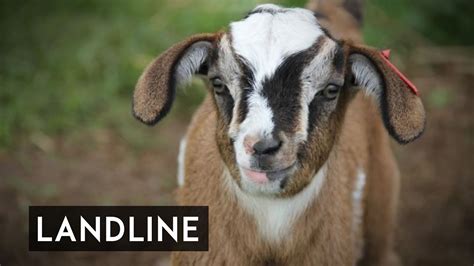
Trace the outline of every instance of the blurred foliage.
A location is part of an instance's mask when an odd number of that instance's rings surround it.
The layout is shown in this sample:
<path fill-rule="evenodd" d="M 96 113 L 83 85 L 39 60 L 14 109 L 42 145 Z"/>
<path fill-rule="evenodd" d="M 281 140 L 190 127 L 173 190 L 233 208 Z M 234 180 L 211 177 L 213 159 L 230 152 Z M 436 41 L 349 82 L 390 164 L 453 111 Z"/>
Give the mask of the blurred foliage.
<path fill-rule="evenodd" d="M 367 17 L 365 31 L 365 35 L 367 42 L 380 45 L 387 45 L 393 43 L 400 43 L 406 45 L 418 41 L 421 37 L 426 42 L 431 42 L 438 45 L 474 45 L 474 36 L 468 33 L 474 26 L 474 20 L 472 16 L 474 13 L 474 2 L 471 0 L 401 0 L 367 0 L 366 13 Z"/>
<path fill-rule="evenodd" d="M 139 139 L 143 137 L 135 128 L 139 125 L 130 114 L 130 103 L 132 90 L 141 71 L 155 56 L 175 42 L 189 35 L 200 32 L 212 32 L 223 28 L 229 21 L 238 19 L 261 1 L 252 0 L 234 1 L 210 0 L 201 1 L 181 0 L 168 1 L 160 0 L 75 0 L 71 1 L 55 0 L 1 0 L 0 5 L 0 25 L 3 34 L 0 40 L 0 147 L 11 147 L 17 138 L 38 133 L 50 135 L 75 132 L 84 128 L 103 127 L 114 128 L 127 139 Z M 415 32 L 421 32 L 426 39 L 439 44 L 473 44 L 472 34 L 466 34 L 472 27 L 472 3 L 463 0 L 445 1 L 420 0 L 416 1 L 402 0 L 396 1 L 368 0 L 365 34 L 369 43 L 382 46 L 408 47 L 411 42 L 410 36 Z M 179 93 L 172 115 L 186 117 L 199 103 L 206 92 L 189 88 Z M 300 0 L 283 0 L 276 3 L 291 6 L 302 6 L 307 2 Z M 193 83 L 192 88 L 200 84 Z"/>
<path fill-rule="evenodd" d="M 435 108 L 444 108 L 454 101 L 454 97 L 453 93 L 450 93 L 450 91 L 442 88 L 436 88 L 430 92 L 427 96 L 427 101 L 429 105 Z"/>

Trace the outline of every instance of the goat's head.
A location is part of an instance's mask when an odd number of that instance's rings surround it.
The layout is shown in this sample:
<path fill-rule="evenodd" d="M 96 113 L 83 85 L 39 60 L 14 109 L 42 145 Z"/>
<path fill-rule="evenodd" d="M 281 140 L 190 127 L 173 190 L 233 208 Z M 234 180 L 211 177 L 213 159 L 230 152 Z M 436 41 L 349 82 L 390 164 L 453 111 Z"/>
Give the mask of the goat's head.
<path fill-rule="evenodd" d="M 246 18 L 231 24 L 228 31 L 215 34 L 196 35 L 171 47 L 147 67 L 138 82 L 134 95 L 134 115 L 145 124 L 155 124 L 169 111 L 177 85 L 190 79 L 193 74 L 202 74 L 209 84 L 217 114 L 217 140 L 223 160 L 235 180 L 245 192 L 285 196 L 295 194 L 304 188 L 327 159 L 338 136 L 347 104 L 357 90 L 364 90 L 378 102 L 385 125 L 389 132 L 398 142 L 407 143 L 420 135 L 424 127 L 424 109 L 419 97 L 412 92 L 382 58 L 377 50 L 350 44 L 333 39 L 319 24 L 312 12 L 302 9 L 287 9 L 272 5 L 262 5 L 253 10 Z"/>

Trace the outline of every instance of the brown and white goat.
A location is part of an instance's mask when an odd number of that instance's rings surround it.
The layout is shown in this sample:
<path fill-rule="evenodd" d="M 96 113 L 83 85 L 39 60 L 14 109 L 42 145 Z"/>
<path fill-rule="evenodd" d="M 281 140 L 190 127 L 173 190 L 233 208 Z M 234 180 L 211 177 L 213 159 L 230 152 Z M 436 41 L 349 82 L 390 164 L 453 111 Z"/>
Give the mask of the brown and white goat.
<path fill-rule="evenodd" d="M 171 260 L 177 265 L 352 265 L 386 265 L 396 261 L 391 242 L 399 185 L 398 171 L 389 144 L 387 132 L 400 143 L 407 143 L 418 137 L 424 129 L 425 114 L 420 98 L 412 92 L 376 50 L 333 38 L 321 25 L 321 20 L 330 20 L 330 15 L 320 19 L 309 10 L 284 8 L 269 4 L 259 6 L 241 20 L 231 23 L 228 32 L 195 35 L 171 47 L 148 66 L 140 78 L 134 92 L 133 107 L 134 115 L 145 124 L 155 124 L 168 113 L 174 98 L 176 87 L 190 79 L 193 74 L 201 74 L 209 85 L 209 94 L 195 114 L 181 148 L 181 183 L 178 202 L 183 205 L 209 205 L 209 252 L 175 252 Z M 343 31 L 336 34 L 343 39 Z"/>

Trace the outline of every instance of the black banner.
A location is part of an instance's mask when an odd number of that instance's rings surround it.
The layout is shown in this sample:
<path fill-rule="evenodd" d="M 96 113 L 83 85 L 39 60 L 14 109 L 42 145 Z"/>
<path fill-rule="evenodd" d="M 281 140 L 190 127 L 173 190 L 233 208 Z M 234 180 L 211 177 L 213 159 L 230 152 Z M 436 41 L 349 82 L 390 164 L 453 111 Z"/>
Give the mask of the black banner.
<path fill-rule="evenodd" d="M 208 206 L 203 206 L 29 206 L 29 251 L 208 251 Z"/>

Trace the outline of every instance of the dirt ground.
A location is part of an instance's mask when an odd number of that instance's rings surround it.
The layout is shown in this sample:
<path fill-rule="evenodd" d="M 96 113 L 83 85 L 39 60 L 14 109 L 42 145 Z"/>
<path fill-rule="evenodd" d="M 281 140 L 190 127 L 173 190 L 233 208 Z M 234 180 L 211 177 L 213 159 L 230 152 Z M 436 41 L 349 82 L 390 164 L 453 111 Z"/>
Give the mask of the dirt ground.
<path fill-rule="evenodd" d="M 39 136 L 34 144 L 21 144 L 13 151 L 0 153 L 0 265 L 167 265 L 169 253 L 151 252 L 27 252 L 27 211 L 29 205 L 153 205 L 172 204 L 176 170 L 176 159 L 179 140 L 186 128 L 186 121 L 169 122 L 150 129 L 167 142 L 156 148 L 138 150 L 130 148 L 124 140 L 116 136 L 112 130 L 98 130 L 85 133 L 72 140 L 66 137 L 48 138 Z M 430 63 L 430 73 L 415 72 L 415 81 L 420 87 L 428 113 L 427 129 L 423 137 L 414 143 L 404 146 L 394 146 L 402 174 L 402 186 L 397 237 L 397 248 L 405 265 L 474 265 L 474 183 L 473 166 L 474 130 L 473 107 L 474 91 L 471 87 L 474 81 L 473 71 L 461 73 L 452 67 L 437 63 Z"/>

